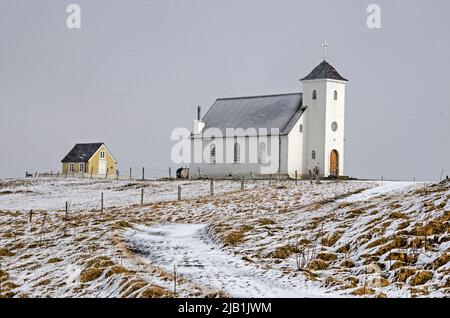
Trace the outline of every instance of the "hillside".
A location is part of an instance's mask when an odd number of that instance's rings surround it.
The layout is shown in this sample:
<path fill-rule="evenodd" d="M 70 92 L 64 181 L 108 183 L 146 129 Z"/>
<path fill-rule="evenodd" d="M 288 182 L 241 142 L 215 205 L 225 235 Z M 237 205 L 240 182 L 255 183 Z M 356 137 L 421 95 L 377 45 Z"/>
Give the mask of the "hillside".
<path fill-rule="evenodd" d="M 261 181 L 246 184 L 243 191 L 239 181 L 215 181 L 215 196 L 209 196 L 209 181 L 154 181 L 136 182 L 105 180 L 43 179 L 39 180 L 8 180 L 0 182 L 0 217 L 1 295 L 5 297 L 170 297 L 174 295 L 174 265 L 176 265 L 176 295 L 188 297 L 346 297 L 350 296 L 379 297 L 444 297 L 450 292 L 449 259 L 450 183 L 432 184 L 421 183 L 352 181 L 315 183 L 286 181 L 275 182 Z M 105 208 L 100 212 L 99 197 L 104 192 Z M 177 186 L 182 186 L 182 201 L 177 200 Z M 140 189 L 144 187 L 144 205 L 140 205 Z M 70 210 L 67 215 L 64 210 L 65 201 L 69 201 Z M 30 223 L 30 209 L 34 210 Z"/>

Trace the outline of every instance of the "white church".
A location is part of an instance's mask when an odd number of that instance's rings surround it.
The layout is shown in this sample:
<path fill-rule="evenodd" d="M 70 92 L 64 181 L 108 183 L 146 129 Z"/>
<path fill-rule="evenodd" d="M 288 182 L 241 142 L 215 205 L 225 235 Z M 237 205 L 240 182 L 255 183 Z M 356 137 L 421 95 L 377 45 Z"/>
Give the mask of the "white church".
<path fill-rule="evenodd" d="M 303 178 L 316 174 L 323 177 L 344 175 L 344 133 L 345 89 L 347 81 L 325 59 L 305 77 L 300 80 L 303 87 L 303 93 L 295 93 L 259 96 L 227 98 L 218 98 L 202 118 L 199 106 L 190 137 L 190 153 L 189 178 L 208 177 L 266 176 L 273 174 L 284 176 Z"/>

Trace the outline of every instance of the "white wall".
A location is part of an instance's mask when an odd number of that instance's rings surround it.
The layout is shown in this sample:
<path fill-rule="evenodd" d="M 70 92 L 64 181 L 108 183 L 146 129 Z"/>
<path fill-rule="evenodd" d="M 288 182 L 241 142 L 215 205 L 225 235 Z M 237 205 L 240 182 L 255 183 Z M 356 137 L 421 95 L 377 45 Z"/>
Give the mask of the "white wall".
<path fill-rule="evenodd" d="M 295 171 L 299 172 L 298 173 L 298 177 L 302 176 L 303 166 L 303 139 L 305 130 L 304 123 L 304 116 L 302 115 L 301 117 L 292 129 L 288 136 L 288 163 L 287 172 L 291 177 L 295 177 Z M 303 125 L 303 132 L 300 132 L 300 125 Z"/>
<path fill-rule="evenodd" d="M 214 140 L 205 137 L 204 139 L 199 136 L 191 140 L 191 145 L 195 145 L 195 148 L 191 148 L 191 163 L 189 164 L 190 174 L 191 178 L 214 176 L 234 176 L 247 175 L 274 174 L 278 173 L 279 159 L 279 136 L 269 136 L 264 138 L 260 138 L 256 136 L 242 137 L 215 138 Z M 287 169 L 287 136 L 281 136 L 282 150 L 283 152 L 281 165 L 282 173 L 286 173 Z M 266 143 L 266 156 L 265 154 L 266 163 L 258 163 L 259 153 L 259 148 L 257 145 L 262 141 Z M 240 163 L 234 163 L 234 142 L 240 143 Z M 216 147 L 216 163 L 210 162 L 210 147 L 213 142 Z M 251 159 L 250 149 L 254 150 Z M 194 161 L 192 156 L 196 156 Z"/>
<path fill-rule="evenodd" d="M 308 176 L 309 170 L 313 170 L 316 165 L 319 167 L 321 175 L 328 176 L 330 173 L 330 154 L 333 149 L 337 150 L 339 155 L 339 174 L 343 175 L 344 171 L 343 167 L 344 151 L 344 124 L 345 102 L 345 82 L 326 79 L 317 80 L 303 81 L 303 105 L 309 106 L 303 115 L 304 119 L 304 135 L 303 174 Z M 331 125 L 334 120 L 338 123 L 338 131 L 332 132 Z M 317 100 L 312 99 L 313 90 L 317 91 Z M 334 102 L 334 92 L 336 89 L 338 93 L 338 100 Z M 316 159 L 312 159 L 312 153 L 313 149 L 316 153 Z"/>
<path fill-rule="evenodd" d="M 327 80 L 327 101 L 326 109 L 325 132 L 325 151 L 326 155 L 325 160 L 326 173 L 329 174 L 330 160 L 330 155 L 333 150 L 338 150 L 338 159 L 339 175 L 344 175 L 344 133 L 345 101 L 345 82 Z M 338 128 L 336 132 L 332 132 L 331 126 L 334 121 L 338 124 Z M 338 94 L 337 100 L 334 100 L 334 91 L 336 90 Z"/>

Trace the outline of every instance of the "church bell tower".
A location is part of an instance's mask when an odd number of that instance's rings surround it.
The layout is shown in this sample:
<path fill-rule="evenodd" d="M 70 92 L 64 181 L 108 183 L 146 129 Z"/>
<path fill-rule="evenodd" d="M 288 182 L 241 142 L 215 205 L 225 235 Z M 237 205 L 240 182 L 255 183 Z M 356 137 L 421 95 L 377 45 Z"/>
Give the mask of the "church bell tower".
<path fill-rule="evenodd" d="M 320 176 L 340 176 L 344 175 L 344 128 L 345 106 L 345 88 L 348 80 L 342 77 L 333 66 L 328 63 L 324 53 L 324 59 L 310 74 L 300 80 L 303 86 L 303 103 L 307 108 L 304 114 L 303 155 L 303 175 L 307 175 L 311 172 L 317 171 Z M 326 42 L 324 46 L 326 51 Z"/>

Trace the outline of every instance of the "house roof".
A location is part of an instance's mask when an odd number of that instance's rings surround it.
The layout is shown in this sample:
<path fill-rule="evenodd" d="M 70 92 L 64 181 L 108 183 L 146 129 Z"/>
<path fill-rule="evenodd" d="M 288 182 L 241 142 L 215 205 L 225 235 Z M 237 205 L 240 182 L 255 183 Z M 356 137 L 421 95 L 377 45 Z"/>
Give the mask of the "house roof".
<path fill-rule="evenodd" d="M 343 81 L 348 81 L 348 80 L 344 78 L 339 74 L 335 68 L 326 61 L 324 60 L 317 66 L 312 70 L 310 74 L 300 80 L 303 81 L 308 80 L 325 79 L 331 79 Z"/>
<path fill-rule="evenodd" d="M 291 93 L 288 94 L 243 97 L 225 98 L 217 99 L 202 120 L 206 124 L 204 129 L 213 128 L 219 129 L 225 137 L 226 132 L 226 128 L 241 128 L 245 130 L 249 128 L 255 128 L 257 132 L 261 129 L 267 129 L 269 134 L 272 128 L 278 129 L 280 134 L 288 134 L 297 120 L 305 110 L 302 106 L 302 93 Z"/>
<path fill-rule="evenodd" d="M 97 151 L 104 143 L 79 143 L 81 144 L 76 144 L 68 154 L 63 158 L 61 162 L 87 162 Z"/>

